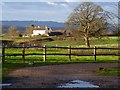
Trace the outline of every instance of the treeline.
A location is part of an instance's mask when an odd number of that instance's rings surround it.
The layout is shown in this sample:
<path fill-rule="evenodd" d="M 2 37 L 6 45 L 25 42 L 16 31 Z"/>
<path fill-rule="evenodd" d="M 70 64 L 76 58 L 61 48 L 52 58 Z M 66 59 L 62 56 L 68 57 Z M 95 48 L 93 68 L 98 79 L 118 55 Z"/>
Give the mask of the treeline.
<path fill-rule="evenodd" d="M 25 28 L 20 28 L 24 30 L 20 30 L 17 26 L 11 25 L 13 26 L 5 27 L 0 26 L 0 30 L 3 35 L 3 36 L 8 37 L 21 37 L 26 34 L 29 34 L 27 35 L 32 34 L 32 29 L 33 31 L 32 25 L 28 26 Z M 24 32 L 19 32 L 22 31 Z M 5 30 L 5 31 L 4 32 L 4 30 Z"/>

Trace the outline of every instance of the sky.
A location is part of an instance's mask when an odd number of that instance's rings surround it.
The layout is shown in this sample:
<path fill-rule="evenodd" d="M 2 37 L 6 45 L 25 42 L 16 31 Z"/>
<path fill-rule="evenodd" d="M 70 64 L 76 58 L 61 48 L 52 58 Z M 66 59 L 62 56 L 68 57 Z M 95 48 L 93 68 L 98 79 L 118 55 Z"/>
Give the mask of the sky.
<path fill-rule="evenodd" d="M 4 0 L 2 1 L 0 0 L 1 1 L 0 5 L 1 9 L 0 10 L 1 16 L 0 20 L 13 20 L 28 21 L 32 20 L 37 21 L 52 21 L 63 22 L 67 21 L 68 17 L 70 14 L 71 13 L 72 13 L 74 8 L 78 6 L 81 2 L 90 1 L 95 1 L 93 0 L 74 0 L 74 3 L 73 0 L 58 0 L 60 1 L 56 0 Z M 118 13 L 118 8 L 114 5 L 117 5 L 117 1 L 119 0 L 96 0 L 96 4 L 101 6 L 103 9 L 114 13 Z M 105 1 L 107 2 L 104 2 Z"/>

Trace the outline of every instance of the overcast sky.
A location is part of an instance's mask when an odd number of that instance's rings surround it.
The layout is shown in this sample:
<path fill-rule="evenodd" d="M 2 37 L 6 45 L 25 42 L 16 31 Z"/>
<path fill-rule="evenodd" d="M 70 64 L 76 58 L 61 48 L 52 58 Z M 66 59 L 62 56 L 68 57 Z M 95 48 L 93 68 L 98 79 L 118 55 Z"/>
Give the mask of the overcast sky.
<path fill-rule="evenodd" d="M 65 22 L 67 19 L 70 13 L 72 13 L 73 9 L 81 3 L 82 2 L 78 2 L 81 0 L 74 0 L 76 2 L 72 2 L 73 0 L 61 0 L 61 3 L 60 0 L 59 1 L 59 2 L 55 0 L 33 0 L 35 1 L 31 0 L 27 1 L 28 0 L 10 0 L 12 1 L 8 0 L 5 0 L 1 2 L 0 5 L 2 7 L 2 11 L 1 9 L 0 12 L 2 16 L 1 20 L 28 20 L 26 21 L 30 20 L 45 21 L 50 21 Z M 99 5 L 104 9 L 111 12 L 116 13 L 118 12 L 117 7 L 114 6 L 117 5 L 117 0 L 113 0 L 115 2 L 107 2 L 108 1 L 107 0 L 102 1 L 102 0 L 97 0 L 95 1 L 100 1 L 102 2 L 94 2 Z M 94 1 L 92 0 L 86 0 L 89 1 Z M 110 0 L 108 0 L 110 1 L 112 0 Z M 103 1 L 107 1 L 105 2 Z"/>

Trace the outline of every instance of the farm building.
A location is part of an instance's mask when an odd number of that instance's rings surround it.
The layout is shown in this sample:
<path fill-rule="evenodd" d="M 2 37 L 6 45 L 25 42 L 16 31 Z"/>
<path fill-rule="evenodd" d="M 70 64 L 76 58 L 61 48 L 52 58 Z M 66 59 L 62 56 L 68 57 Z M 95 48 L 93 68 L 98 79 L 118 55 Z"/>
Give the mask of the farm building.
<path fill-rule="evenodd" d="M 30 35 L 33 36 L 41 35 L 48 36 L 57 36 L 65 34 L 66 31 L 64 30 L 53 30 L 49 27 L 45 26 L 46 27 L 34 26 L 33 27 L 33 31 L 31 32 L 34 32 Z"/>
<path fill-rule="evenodd" d="M 35 26 L 33 30 L 33 32 L 32 36 L 41 35 L 45 35 L 49 36 L 48 33 L 51 33 L 52 29 L 51 28 L 46 26 L 44 27 L 36 26 L 38 27 Z"/>
<path fill-rule="evenodd" d="M 49 36 L 57 36 L 65 34 L 67 32 L 64 30 L 56 30 L 52 31 L 50 34 L 49 32 Z"/>

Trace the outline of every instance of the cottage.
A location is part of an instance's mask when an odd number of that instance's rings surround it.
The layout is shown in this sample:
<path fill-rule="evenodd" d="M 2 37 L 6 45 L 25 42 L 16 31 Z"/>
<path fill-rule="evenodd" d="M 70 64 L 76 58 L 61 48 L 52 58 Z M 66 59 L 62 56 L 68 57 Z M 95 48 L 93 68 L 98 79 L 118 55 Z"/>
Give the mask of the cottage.
<path fill-rule="evenodd" d="M 41 35 L 45 35 L 49 36 L 48 33 L 51 33 L 52 29 L 51 28 L 46 26 L 44 27 L 36 26 L 38 27 L 35 26 L 33 30 L 33 32 L 32 36 Z"/>

